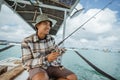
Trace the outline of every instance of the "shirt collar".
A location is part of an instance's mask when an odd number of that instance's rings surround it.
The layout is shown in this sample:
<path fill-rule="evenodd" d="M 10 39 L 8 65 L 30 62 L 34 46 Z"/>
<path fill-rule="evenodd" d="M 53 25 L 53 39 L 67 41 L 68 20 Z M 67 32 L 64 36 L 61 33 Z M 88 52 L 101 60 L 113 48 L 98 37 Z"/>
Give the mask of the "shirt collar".
<path fill-rule="evenodd" d="M 36 42 L 40 40 L 37 34 L 36 33 L 33 37 L 34 42 Z M 42 40 L 48 40 L 52 37 L 50 35 L 46 35 L 46 38 Z"/>

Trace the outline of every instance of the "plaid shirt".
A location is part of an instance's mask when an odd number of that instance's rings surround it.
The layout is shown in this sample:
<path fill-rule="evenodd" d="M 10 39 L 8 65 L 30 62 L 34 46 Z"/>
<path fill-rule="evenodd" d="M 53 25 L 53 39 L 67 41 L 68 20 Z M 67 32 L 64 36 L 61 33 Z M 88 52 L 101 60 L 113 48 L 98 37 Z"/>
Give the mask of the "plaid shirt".
<path fill-rule="evenodd" d="M 61 64 L 61 57 L 60 55 L 57 59 L 50 63 L 46 60 L 46 56 L 51 53 L 52 50 L 55 49 L 55 41 L 53 37 L 51 35 L 47 35 L 45 39 L 40 40 L 36 34 L 34 34 L 30 36 L 26 38 L 25 38 L 21 45 L 22 51 L 22 61 L 24 68 L 28 70 L 32 68 L 39 67 L 43 67 L 41 68 L 47 69 L 47 67 L 51 65 L 52 66 L 60 66 Z M 56 49 L 60 51 L 57 47 L 56 48 Z"/>

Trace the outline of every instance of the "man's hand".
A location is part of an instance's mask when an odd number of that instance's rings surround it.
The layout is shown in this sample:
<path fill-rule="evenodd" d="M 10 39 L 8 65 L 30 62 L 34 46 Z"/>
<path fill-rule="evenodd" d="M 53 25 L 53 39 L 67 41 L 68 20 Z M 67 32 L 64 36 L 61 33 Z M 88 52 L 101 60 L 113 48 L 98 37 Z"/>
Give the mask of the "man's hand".
<path fill-rule="evenodd" d="M 53 52 L 49 54 L 48 54 L 47 58 L 48 62 L 51 62 L 57 59 L 57 58 L 60 54 L 57 52 Z"/>

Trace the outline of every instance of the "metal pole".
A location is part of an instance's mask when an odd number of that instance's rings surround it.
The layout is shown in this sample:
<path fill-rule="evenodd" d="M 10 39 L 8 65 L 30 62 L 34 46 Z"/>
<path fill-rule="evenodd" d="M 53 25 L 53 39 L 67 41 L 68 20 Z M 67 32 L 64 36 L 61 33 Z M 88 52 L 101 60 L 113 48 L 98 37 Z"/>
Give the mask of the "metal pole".
<path fill-rule="evenodd" d="M 66 15 L 67 11 L 65 9 L 64 14 L 64 19 L 63 32 L 63 36 L 62 38 L 64 41 L 65 37 L 66 25 Z M 64 43 L 62 45 L 64 48 Z"/>
<path fill-rule="evenodd" d="M 0 0 L 0 10 L 1 12 L 2 3 L 3 5 L 3 0 Z"/>
<path fill-rule="evenodd" d="M 40 12 L 40 14 L 43 14 L 42 10 L 43 9 L 39 8 Z"/>
<path fill-rule="evenodd" d="M 31 0 L 29 2 L 30 2 L 30 4 L 32 4 L 33 6 L 35 6 L 35 7 L 40 7 L 40 8 L 43 7 L 43 8 L 55 9 L 55 10 L 65 11 L 65 10 L 69 12 L 72 10 L 68 9 L 67 8 L 57 7 L 57 6 L 52 6 L 53 5 L 43 4 L 43 3 L 39 3 L 39 5 L 36 5 Z M 23 1 L 19 1 L 19 2 L 23 3 Z M 26 4 L 29 4 L 29 3 L 26 3 Z M 25 2 L 24 2 L 25 3 Z"/>

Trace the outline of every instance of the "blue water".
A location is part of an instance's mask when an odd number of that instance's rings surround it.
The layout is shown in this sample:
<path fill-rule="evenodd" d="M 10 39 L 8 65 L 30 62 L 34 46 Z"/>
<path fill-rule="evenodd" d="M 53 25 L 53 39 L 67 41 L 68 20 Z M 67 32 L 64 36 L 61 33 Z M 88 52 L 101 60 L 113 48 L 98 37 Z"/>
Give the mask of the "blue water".
<path fill-rule="evenodd" d="M 119 62 L 120 58 L 119 60 L 120 56 L 120 53 L 107 53 L 102 51 L 90 50 L 82 50 L 78 49 L 80 50 L 76 50 L 79 51 L 82 55 L 83 56 L 99 68 L 106 72 L 117 79 L 118 80 L 120 80 L 120 60 Z M 65 66 L 71 70 L 76 73 L 79 79 L 80 80 L 109 80 L 109 79 L 100 74 L 92 68 L 82 59 L 74 52 L 71 50 L 72 51 L 68 51 L 66 52 L 68 53 L 64 54 L 63 59 L 63 61 L 62 61 L 64 65 Z"/>
<path fill-rule="evenodd" d="M 21 56 L 21 47 L 19 46 L 15 46 L 11 47 L 11 48 L 6 50 L 2 52 L 0 52 L 0 60 L 1 60 L 11 57 L 15 57 L 20 58 Z M 6 46 L 4 45 L 0 45 L 0 49 L 4 48 Z"/>
<path fill-rule="evenodd" d="M 0 45 L 0 49 L 2 49 L 3 48 L 7 46 L 5 45 Z"/>
<path fill-rule="evenodd" d="M 91 50 L 87 50 L 77 49 L 77 51 L 79 51 L 82 55 L 83 56 L 99 68 L 106 72 L 117 79 L 118 80 L 120 80 L 120 58 L 119 60 L 120 56 L 120 53 L 108 52 L 99 51 L 90 49 Z M 96 71 L 92 68 L 81 58 L 74 52 L 72 50 L 68 50 L 63 56 L 62 60 L 62 64 L 67 68 L 71 70 L 78 76 L 79 80 L 109 80 L 109 79 L 105 77 Z M 15 57 L 20 58 L 21 56 L 21 47 L 19 46 L 15 46 L 11 48 L 2 52 L 0 52 L 0 60 L 1 60 L 11 57 Z M 0 45 L 0 48 L 2 48 L 6 46 Z"/>

